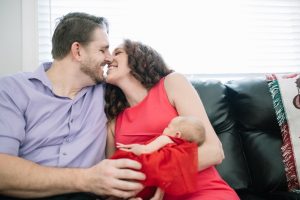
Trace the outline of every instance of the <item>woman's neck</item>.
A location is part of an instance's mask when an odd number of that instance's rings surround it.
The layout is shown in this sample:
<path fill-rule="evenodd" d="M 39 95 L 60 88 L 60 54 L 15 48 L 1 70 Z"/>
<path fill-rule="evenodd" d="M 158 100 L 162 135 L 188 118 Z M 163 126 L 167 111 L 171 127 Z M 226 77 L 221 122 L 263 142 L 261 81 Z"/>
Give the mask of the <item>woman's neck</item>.
<path fill-rule="evenodd" d="M 130 79 L 127 79 L 122 82 L 119 87 L 123 92 L 130 106 L 131 107 L 136 105 L 142 101 L 147 95 L 148 94 L 148 90 L 137 80 L 134 78 Z"/>

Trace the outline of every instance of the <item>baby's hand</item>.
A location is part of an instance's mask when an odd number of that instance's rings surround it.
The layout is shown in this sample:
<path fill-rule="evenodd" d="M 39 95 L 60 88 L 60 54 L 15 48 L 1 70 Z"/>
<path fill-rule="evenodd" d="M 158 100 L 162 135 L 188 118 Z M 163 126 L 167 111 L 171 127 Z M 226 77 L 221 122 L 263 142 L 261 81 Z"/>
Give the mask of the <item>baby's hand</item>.
<path fill-rule="evenodd" d="M 136 144 L 130 144 L 126 145 L 126 144 L 117 143 L 117 146 L 116 147 L 124 151 L 126 151 L 134 153 L 135 155 L 139 155 L 147 153 L 151 153 L 148 149 L 146 145 Z"/>

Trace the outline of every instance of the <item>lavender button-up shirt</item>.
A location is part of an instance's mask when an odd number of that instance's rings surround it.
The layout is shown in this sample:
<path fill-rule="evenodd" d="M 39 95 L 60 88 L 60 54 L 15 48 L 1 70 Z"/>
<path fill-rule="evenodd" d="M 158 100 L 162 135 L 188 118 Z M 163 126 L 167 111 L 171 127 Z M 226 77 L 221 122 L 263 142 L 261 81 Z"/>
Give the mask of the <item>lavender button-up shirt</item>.
<path fill-rule="evenodd" d="M 45 63 L 33 73 L 20 73 L 10 76 L 4 77 L 0 79 L 0 153 L 4 153 L 21 157 L 39 164 L 47 166 L 66 167 L 89 167 L 97 163 L 104 158 L 104 154 L 106 139 L 106 119 L 104 111 L 104 89 L 102 84 L 84 88 L 80 91 L 74 99 L 58 96 L 53 93 L 51 84 L 45 72 L 50 67 L 51 63 Z"/>

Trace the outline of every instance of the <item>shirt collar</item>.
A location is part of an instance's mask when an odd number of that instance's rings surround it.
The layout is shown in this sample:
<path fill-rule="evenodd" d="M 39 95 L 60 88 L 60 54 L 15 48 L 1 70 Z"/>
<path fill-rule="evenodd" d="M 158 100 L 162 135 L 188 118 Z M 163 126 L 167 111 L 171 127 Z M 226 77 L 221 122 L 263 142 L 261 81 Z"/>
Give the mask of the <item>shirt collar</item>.
<path fill-rule="evenodd" d="M 38 68 L 38 69 L 31 74 L 29 75 L 28 79 L 36 79 L 40 81 L 46 86 L 51 89 L 52 87 L 52 85 L 46 73 L 47 70 L 51 67 L 52 63 L 53 62 L 44 62 L 46 63 L 42 63 Z"/>
<path fill-rule="evenodd" d="M 51 67 L 52 63 L 53 62 L 43 62 L 38 68 L 38 69 L 28 76 L 28 79 L 35 79 L 40 81 L 43 85 L 47 87 L 52 91 L 52 84 L 49 79 L 46 73 L 47 70 Z M 76 101 L 80 98 L 86 93 L 88 88 L 92 88 L 90 87 L 84 87 L 86 88 L 82 88 L 82 89 L 76 96 L 74 100 L 75 101 Z M 65 97 L 63 98 L 67 98 L 69 97 Z"/>

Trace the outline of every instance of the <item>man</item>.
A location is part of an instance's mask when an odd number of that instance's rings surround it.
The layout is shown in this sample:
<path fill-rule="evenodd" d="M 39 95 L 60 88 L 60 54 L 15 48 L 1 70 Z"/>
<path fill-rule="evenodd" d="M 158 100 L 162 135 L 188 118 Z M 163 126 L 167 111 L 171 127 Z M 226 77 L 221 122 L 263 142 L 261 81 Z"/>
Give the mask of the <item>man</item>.
<path fill-rule="evenodd" d="M 111 58 L 108 39 L 108 24 L 105 18 L 89 15 L 85 13 L 69 13 L 61 19 L 55 30 L 52 40 L 53 50 L 52 48 L 53 63 L 45 63 L 33 73 L 21 73 L 14 75 L 0 78 L 0 191 L 1 195 L 24 198 L 36 198 L 52 196 L 68 193 L 77 193 L 81 192 L 104 196 L 117 196 L 123 198 L 132 197 L 142 189 L 142 185 L 137 181 L 145 179 L 145 175 L 138 171 L 142 166 L 138 163 L 129 159 L 111 160 L 104 159 L 104 152 L 106 140 L 106 118 L 104 113 L 103 86 L 103 66 L 110 62 Z"/>

